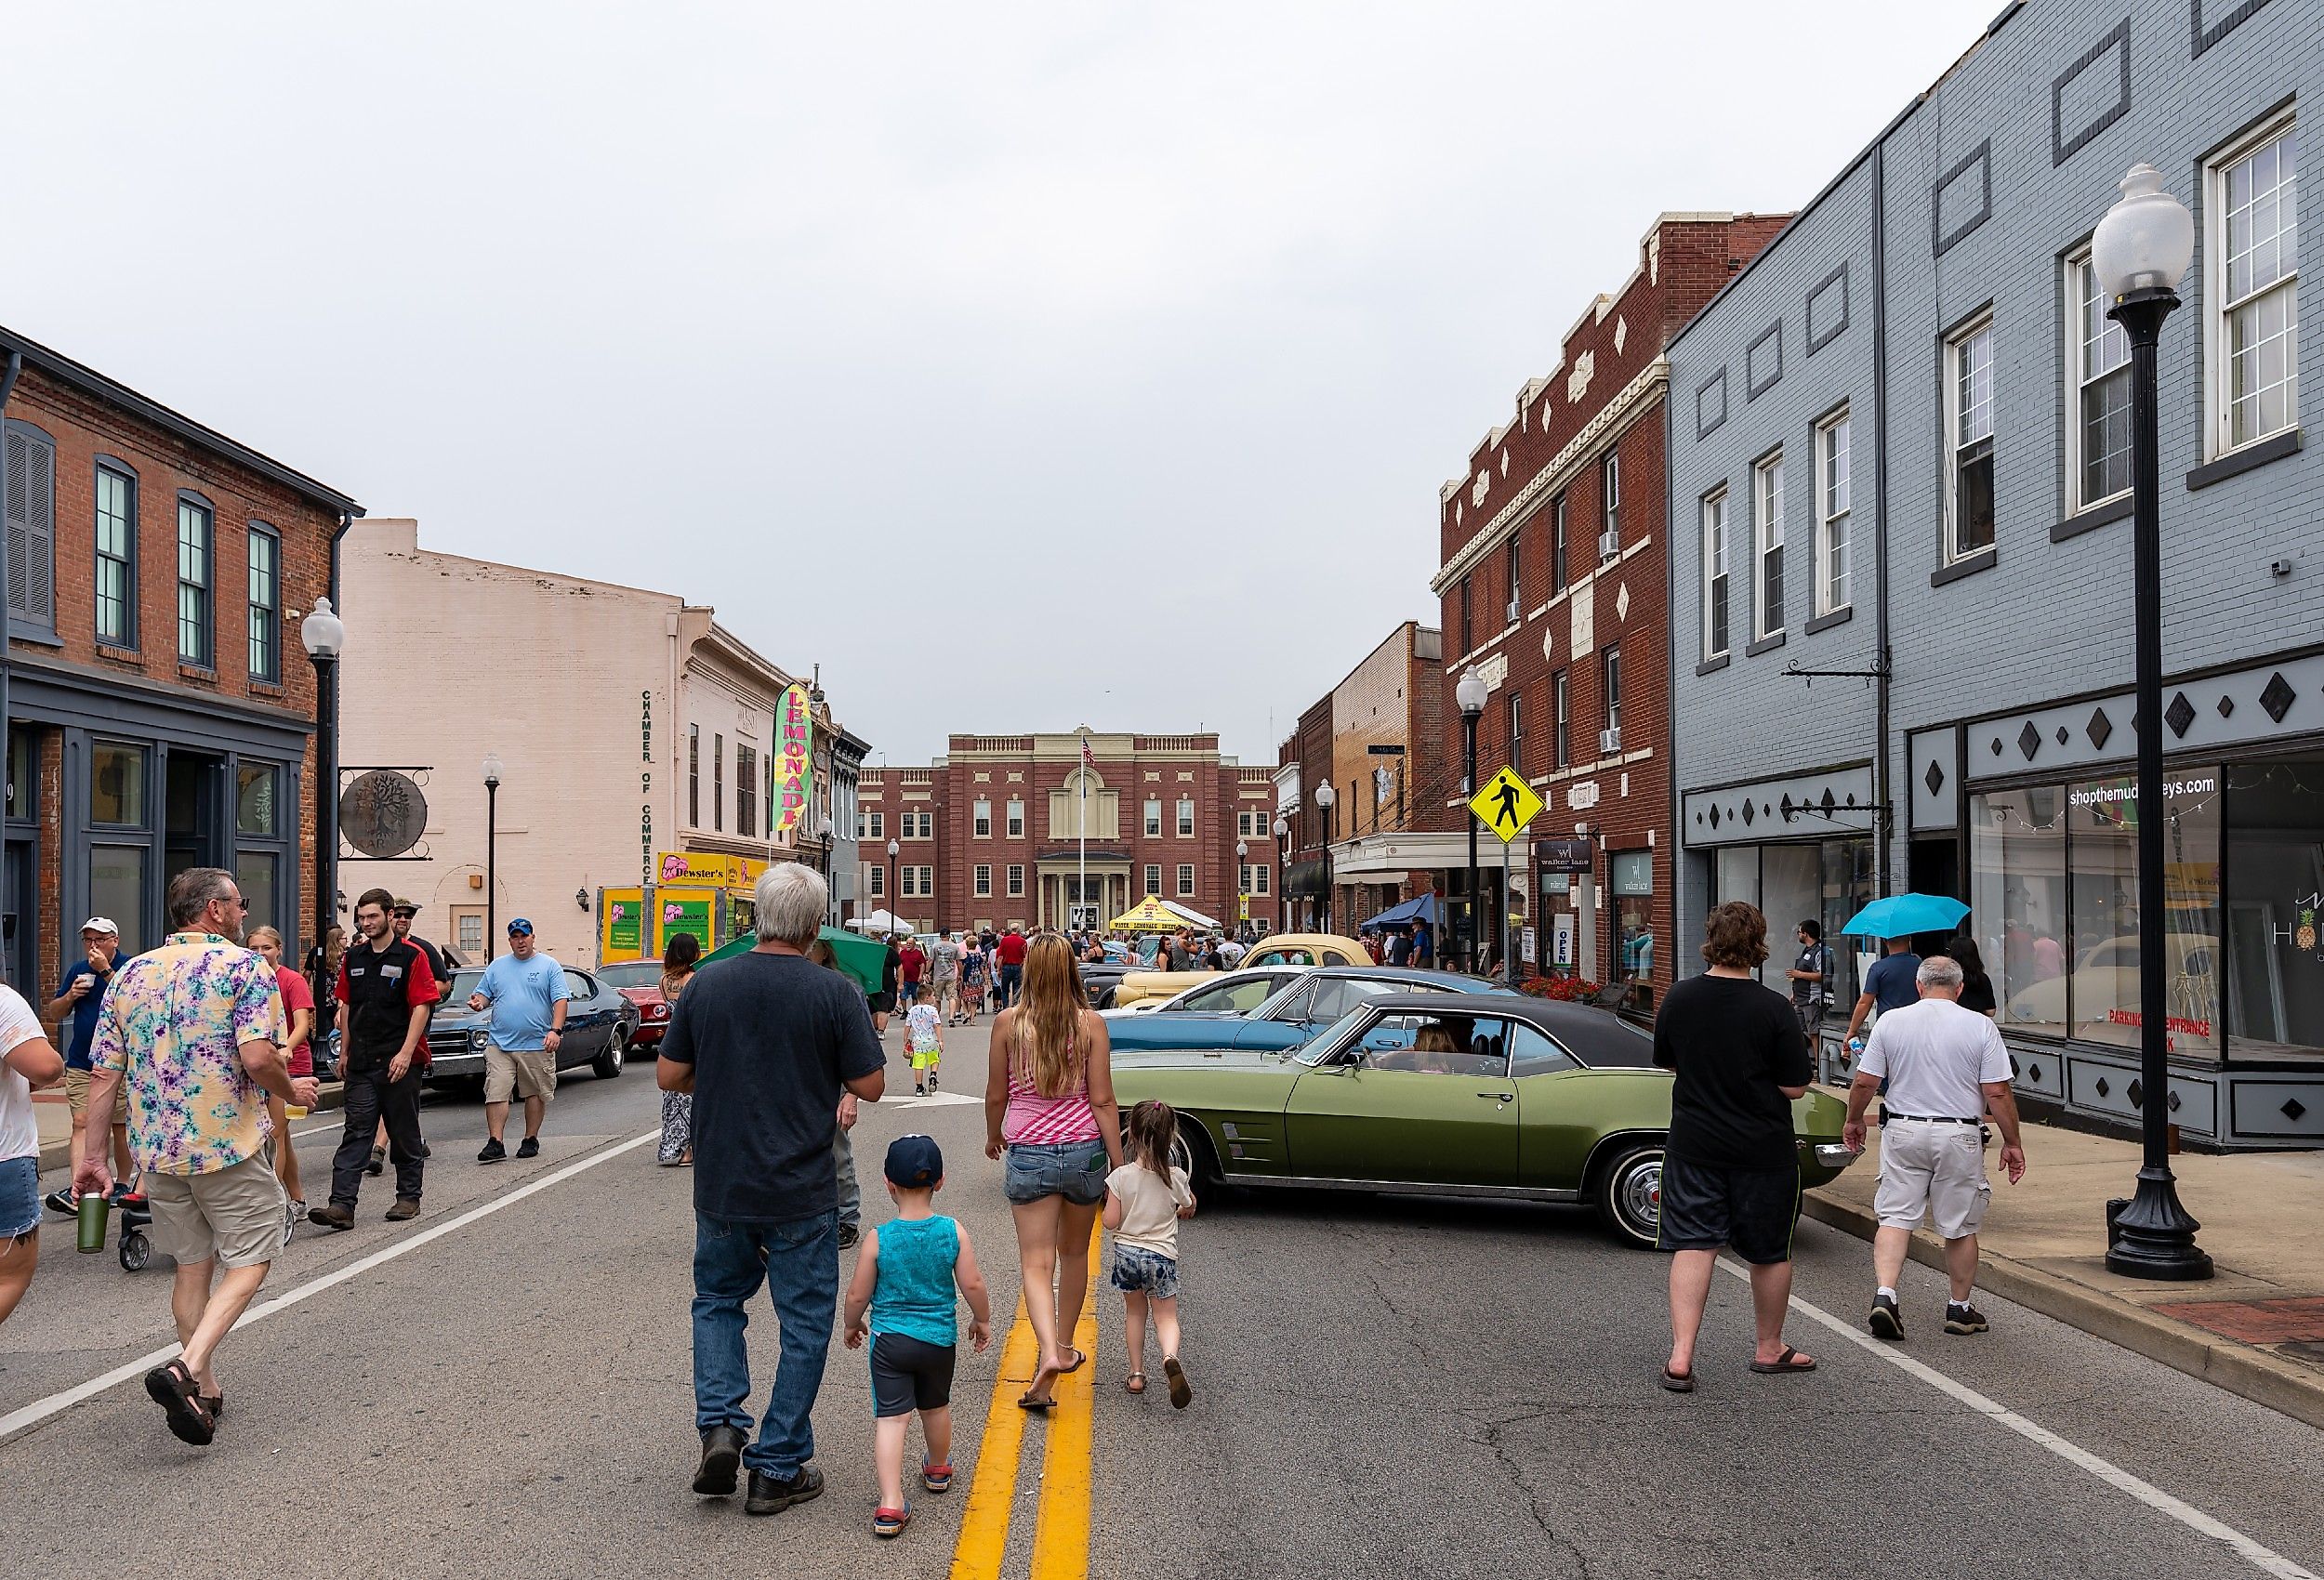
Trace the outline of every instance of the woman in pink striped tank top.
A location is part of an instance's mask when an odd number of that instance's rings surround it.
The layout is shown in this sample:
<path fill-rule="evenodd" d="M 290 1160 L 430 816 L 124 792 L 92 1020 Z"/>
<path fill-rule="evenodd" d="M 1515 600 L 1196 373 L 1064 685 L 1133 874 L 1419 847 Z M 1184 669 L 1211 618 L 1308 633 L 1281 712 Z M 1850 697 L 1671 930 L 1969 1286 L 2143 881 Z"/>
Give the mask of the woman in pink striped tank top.
<path fill-rule="evenodd" d="M 1001 1013 L 993 1028 L 985 1101 L 988 1158 L 1007 1157 L 1004 1186 L 1014 1215 L 1027 1315 L 1040 1346 L 1040 1369 L 1018 1404 L 1035 1412 L 1052 1407 L 1055 1378 L 1086 1363 L 1088 1356 L 1070 1345 L 1087 1295 L 1092 1228 L 1104 1202 L 1106 1176 L 1122 1162 L 1119 1118 L 1111 1081 L 1109 1043 L 1103 1020 L 1088 1007 L 1069 944 L 1052 932 L 1037 938 L 1029 947 L 1017 1004 Z"/>

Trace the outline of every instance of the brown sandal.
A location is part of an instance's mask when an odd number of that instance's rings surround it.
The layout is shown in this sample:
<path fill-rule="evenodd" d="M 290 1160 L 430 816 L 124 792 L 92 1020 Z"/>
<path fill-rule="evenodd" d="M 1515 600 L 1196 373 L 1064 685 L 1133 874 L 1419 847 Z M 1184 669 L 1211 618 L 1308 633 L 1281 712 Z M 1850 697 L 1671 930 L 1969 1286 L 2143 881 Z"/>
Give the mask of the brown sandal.
<path fill-rule="evenodd" d="M 1128 1375 L 1125 1385 L 1127 1392 L 1135 1395 L 1142 1394 L 1146 1391 L 1146 1374 L 1142 1371 L 1133 1371 Z"/>
<path fill-rule="evenodd" d="M 180 1357 L 148 1372 L 144 1379 L 148 1394 L 165 1409 L 171 1432 L 182 1441 L 197 1446 L 206 1446 L 214 1440 L 215 1421 L 205 1409 L 195 1380 Z"/>

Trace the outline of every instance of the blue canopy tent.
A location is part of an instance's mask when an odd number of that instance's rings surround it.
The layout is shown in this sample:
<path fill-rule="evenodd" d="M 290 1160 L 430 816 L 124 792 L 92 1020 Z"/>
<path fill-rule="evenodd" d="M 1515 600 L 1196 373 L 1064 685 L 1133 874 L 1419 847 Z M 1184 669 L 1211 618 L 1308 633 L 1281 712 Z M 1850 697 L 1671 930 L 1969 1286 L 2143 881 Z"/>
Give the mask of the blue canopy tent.
<path fill-rule="evenodd" d="M 1416 922 L 1424 922 L 1433 926 L 1439 921 L 1435 895 L 1429 893 L 1401 903 L 1359 923 L 1362 928 L 1368 929 L 1393 926 L 1406 926 Z"/>

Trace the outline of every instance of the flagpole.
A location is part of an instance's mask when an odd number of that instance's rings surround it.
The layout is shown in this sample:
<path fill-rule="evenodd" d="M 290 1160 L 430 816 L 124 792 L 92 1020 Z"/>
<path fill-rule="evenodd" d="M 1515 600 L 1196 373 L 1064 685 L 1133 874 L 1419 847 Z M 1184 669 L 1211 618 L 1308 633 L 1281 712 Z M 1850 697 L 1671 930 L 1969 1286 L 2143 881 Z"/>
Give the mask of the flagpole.
<path fill-rule="evenodd" d="M 1079 815 L 1077 821 L 1079 849 L 1076 906 L 1086 903 L 1087 826 L 1087 797 L 1090 753 L 1086 732 L 1082 738 L 1083 770 L 1079 783 Z"/>

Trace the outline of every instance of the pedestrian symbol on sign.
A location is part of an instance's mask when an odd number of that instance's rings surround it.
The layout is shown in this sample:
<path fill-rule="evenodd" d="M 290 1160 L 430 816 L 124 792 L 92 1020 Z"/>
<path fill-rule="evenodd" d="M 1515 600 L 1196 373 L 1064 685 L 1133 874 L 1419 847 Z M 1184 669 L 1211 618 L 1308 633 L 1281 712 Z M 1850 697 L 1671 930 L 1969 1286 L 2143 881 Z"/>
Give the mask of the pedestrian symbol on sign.
<path fill-rule="evenodd" d="M 1468 804 L 1473 814 L 1506 843 L 1513 840 L 1543 808 L 1542 798 L 1517 774 L 1506 765 L 1483 785 Z"/>

